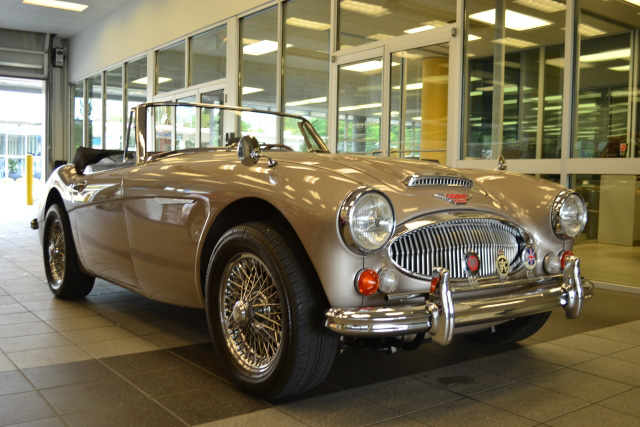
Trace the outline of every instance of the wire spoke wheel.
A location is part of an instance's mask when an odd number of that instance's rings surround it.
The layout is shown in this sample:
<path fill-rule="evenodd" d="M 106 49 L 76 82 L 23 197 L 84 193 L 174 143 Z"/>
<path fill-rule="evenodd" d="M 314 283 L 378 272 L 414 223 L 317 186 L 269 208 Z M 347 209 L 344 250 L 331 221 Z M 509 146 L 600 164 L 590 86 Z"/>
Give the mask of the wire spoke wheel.
<path fill-rule="evenodd" d="M 229 261 L 223 273 L 220 291 L 221 322 L 223 326 L 223 333 L 229 350 L 241 368 L 248 376 L 256 379 L 266 375 L 277 362 L 280 354 L 283 330 L 283 317 L 280 297 L 273 278 L 266 266 L 258 257 L 249 253 L 241 253 Z"/>
<path fill-rule="evenodd" d="M 52 223 L 49 230 L 47 243 L 48 245 L 48 261 L 52 278 L 54 283 L 51 285 L 57 288 L 62 284 L 64 278 L 66 257 L 65 248 L 65 241 L 64 234 L 61 222 L 59 218 L 56 218 Z"/>

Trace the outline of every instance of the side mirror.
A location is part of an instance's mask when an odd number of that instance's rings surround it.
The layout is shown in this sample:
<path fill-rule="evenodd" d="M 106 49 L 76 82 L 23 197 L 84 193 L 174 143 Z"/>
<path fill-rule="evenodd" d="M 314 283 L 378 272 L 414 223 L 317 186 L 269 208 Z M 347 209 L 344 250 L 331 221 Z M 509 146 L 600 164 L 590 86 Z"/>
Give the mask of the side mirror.
<path fill-rule="evenodd" d="M 238 158 L 240 159 L 242 164 L 246 166 L 251 166 L 257 163 L 260 158 L 260 149 L 259 144 L 255 137 L 244 135 L 240 140 L 237 147 Z"/>

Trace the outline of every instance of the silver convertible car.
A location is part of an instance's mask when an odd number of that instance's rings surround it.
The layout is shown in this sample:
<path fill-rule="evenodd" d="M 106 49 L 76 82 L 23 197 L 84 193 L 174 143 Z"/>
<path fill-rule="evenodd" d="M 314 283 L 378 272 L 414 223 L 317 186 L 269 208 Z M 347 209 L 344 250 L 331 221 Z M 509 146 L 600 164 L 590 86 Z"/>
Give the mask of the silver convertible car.
<path fill-rule="evenodd" d="M 328 374 L 340 346 L 369 341 L 410 349 L 427 340 L 447 346 L 457 334 L 482 343 L 511 343 L 527 338 L 541 328 L 554 308 L 562 307 L 570 320 L 581 315 L 584 300 L 593 294 L 593 285 L 581 276 L 579 259 L 572 254 L 573 239 L 582 231 L 586 220 L 585 204 L 579 194 L 547 181 L 498 170 L 456 170 L 433 162 L 331 153 L 308 120 L 299 116 L 208 104 L 146 103 L 133 108 L 124 151 L 78 149 L 74 162 L 56 169 L 47 181 L 47 191 L 32 227 L 39 229 L 49 287 L 58 298 L 82 298 L 90 293 L 97 276 L 152 299 L 181 306 L 205 309 L 213 344 L 229 376 L 242 389 L 262 397 L 277 398 L 301 393 L 317 385 Z M 185 109 L 196 109 L 198 137 L 169 123 Z M 235 129 L 223 138 L 222 123 Z"/>

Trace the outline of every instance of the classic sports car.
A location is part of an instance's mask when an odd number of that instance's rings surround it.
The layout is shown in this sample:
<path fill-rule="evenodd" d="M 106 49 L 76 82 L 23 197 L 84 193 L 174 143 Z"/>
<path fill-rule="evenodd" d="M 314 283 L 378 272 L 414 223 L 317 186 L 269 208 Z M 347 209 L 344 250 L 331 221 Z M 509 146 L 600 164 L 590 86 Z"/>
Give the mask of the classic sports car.
<path fill-rule="evenodd" d="M 473 170 L 460 171 L 432 162 L 330 153 L 308 120 L 293 115 L 206 104 L 148 103 L 133 108 L 124 151 L 78 149 L 74 163 L 56 169 L 48 181 L 46 197 L 32 226 L 39 229 L 48 281 L 52 292 L 59 298 L 81 298 L 90 293 L 97 276 L 153 299 L 182 306 L 205 308 L 213 344 L 230 377 L 243 389 L 260 396 L 275 398 L 300 393 L 317 385 L 329 372 L 339 346 L 368 339 L 410 349 L 428 339 L 446 346 L 457 333 L 484 343 L 516 342 L 532 335 L 544 324 L 553 308 L 563 307 L 568 318 L 578 317 L 594 286 L 581 277 L 579 261 L 571 252 L 574 238 L 582 231 L 586 220 L 585 204 L 578 194 L 550 182 L 501 171 Z M 184 108 L 196 108 L 201 138 L 170 138 L 163 120 Z M 236 132 L 222 142 L 221 122 L 234 124 Z"/>

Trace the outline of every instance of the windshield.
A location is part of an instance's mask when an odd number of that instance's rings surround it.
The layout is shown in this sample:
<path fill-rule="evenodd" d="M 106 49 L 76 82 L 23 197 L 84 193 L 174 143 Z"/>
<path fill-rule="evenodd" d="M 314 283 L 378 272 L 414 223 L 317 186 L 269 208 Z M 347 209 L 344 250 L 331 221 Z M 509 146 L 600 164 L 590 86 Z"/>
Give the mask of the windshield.
<path fill-rule="evenodd" d="M 329 152 L 327 147 L 307 120 L 301 117 L 282 114 L 236 108 L 202 104 L 156 104 L 147 104 L 148 123 L 146 148 L 148 152 L 158 153 L 207 148 L 215 148 L 233 149 L 243 136 L 251 136 L 257 140 L 262 150 L 272 150 L 306 152 Z"/>

